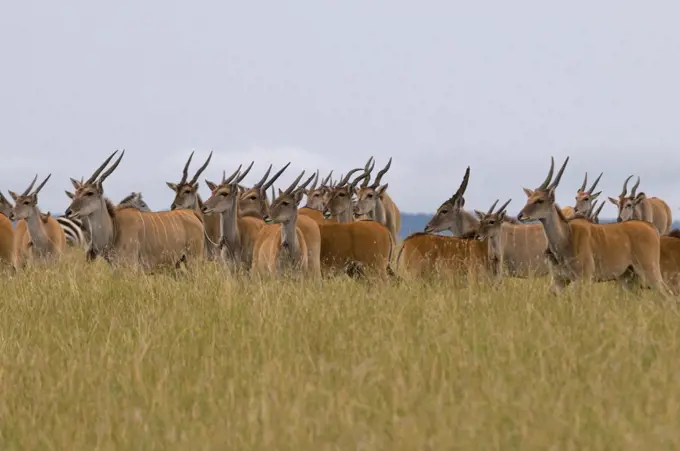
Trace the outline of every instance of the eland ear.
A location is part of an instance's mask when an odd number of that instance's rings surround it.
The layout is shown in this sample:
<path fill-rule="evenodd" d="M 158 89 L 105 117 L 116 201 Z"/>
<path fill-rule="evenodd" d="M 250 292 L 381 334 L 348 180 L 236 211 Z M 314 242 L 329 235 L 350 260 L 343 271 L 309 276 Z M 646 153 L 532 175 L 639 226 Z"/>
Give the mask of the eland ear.
<path fill-rule="evenodd" d="M 383 185 L 376 189 L 377 194 L 380 196 L 382 196 L 388 187 L 389 183 L 388 185 L 387 183 Z"/>
<path fill-rule="evenodd" d="M 17 193 L 14 192 L 10 190 L 8 190 L 8 192 L 15 202 L 17 201 L 18 197 Z"/>
<path fill-rule="evenodd" d="M 484 213 L 480 211 L 476 210 L 474 210 L 474 212 L 476 215 L 480 220 L 484 218 Z"/>
<path fill-rule="evenodd" d="M 73 178 L 70 178 L 70 180 L 75 189 L 77 189 L 81 187 L 82 185 L 83 184 L 79 181 Z"/>
<path fill-rule="evenodd" d="M 172 190 L 176 192 L 177 190 L 178 185 L 174 183 L 170 182 L 166 182 L 167 186 Z"/>
<path fill-rule="evenodd" d="M 65 190 L 65 194 L 71 199 L 74 199 L 75 195 L 69 191 L 67 190 Z"/>
<path fill-rule="evenodd" d="M 212 192 L 213 190 L 214 192 L 217 187 L 217 185 L 213 182 L 210 181 L 206 179 L 205 182 L 208 187 L 211 191 Z"/>
<path fill-rule="evenodd" d="M 300 204 L 305 194 L 305 192 L 303 192 L 307 190 L 300 190 L 294 194 L 294 201 L 297 207 Z"/>
<path fill-rule="evenodd" d="M 534 191 L 530 189 L 526 188 L 523 188 L 523 190 L 527 197 L 531 197 L 534 193 Z"/>
<path fill-rule="evenodd" d="M 619 206 L 619 202 L 618 199 L 612 198 L 613 197 L 608 197 L 608 199 L 610 202 L 618 207 Z"/>
<path fill-rule="evenodd" d="M 600 196 L 602 192 L 603 191 L 600 191 L 591 195 L 591 200 L 593 200 Z"/>

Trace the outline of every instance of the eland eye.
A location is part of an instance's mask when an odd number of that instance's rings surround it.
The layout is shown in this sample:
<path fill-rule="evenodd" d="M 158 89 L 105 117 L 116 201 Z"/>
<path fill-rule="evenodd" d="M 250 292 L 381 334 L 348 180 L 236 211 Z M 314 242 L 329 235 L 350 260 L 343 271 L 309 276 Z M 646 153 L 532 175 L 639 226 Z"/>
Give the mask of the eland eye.
<path fill-rule="evenodd" d="M 284 200 L 281 204 L 281 205 L 286 206 L 290 205 L 289 204 L 289 202 L 285 201 Z"/>
<path fill-rule="evenodd" d="M 86 191 L 85 196 L 91 196 L 94 194 L 91 192 L 87 192 Z"/>
<path fill-rule="evenodd" d="M 543 199 L 539 199 L 534 202 L 537 204 L 543 204 L 544 202 L 544 200 Z"/>
<path fill-rule="evenodd" d="M 252 200 L 256 200 L 257 198 L 257 197 L 253 195 L 254 196 L 250 196 L 249 199 Z"/>
<path fill-rule="evenodd" d="M 448 212 L 448 210 L 442 210 L 441 209 L 440 214 L 447 214 Z"/>
<path fill-rule="evenodd" d="M 488 223 L 491 225 L 494 225 L 495 224 L 495 220 L 490 220 Z"/>
<path fill-rule="evenodd" d="M 345 193 L 342 193 L 342 192 L 338 194 L 338 196 L 343 197 L 345 197 Z"/>

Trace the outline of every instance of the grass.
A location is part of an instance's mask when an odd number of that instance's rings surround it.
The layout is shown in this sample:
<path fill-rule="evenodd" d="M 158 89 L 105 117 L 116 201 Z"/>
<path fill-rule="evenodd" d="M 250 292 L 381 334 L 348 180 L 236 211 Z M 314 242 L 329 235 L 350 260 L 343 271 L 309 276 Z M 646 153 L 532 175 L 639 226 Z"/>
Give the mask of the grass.
<path fill-rule="evenodd" d="M 56 266 L 28 269 L 17 277 L 2 278 L 0 321 L 0 449 L 142 449 L 146 450 L 201 449 L 362 450 L 493 449 L 677 449 L 680 445 L 680 324 L 677 308 L 648 293 L 639 298 L 605 284 L 581 288 L 558 299 L 547 295 L 547 280 L 506 280 L 500 288 L 454 289 L 445 283 L 421 284 L 359 283 L 344 279 L 313 283 L 279 281 L 253 286 L 246 279 L 232 280 L 214 265 L 207 265 L 181 279 L 164 275 L 142 276 L 112 271 L 102 262 L 87 266 L 78 255 Z"/>

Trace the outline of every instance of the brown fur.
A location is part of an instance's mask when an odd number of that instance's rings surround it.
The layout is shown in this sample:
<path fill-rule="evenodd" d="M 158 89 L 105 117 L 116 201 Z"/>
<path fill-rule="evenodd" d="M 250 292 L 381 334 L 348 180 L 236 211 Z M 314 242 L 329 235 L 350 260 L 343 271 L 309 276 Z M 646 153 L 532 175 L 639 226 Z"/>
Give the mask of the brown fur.
<path fill-rule="evenodd" d="M 355 263 L 363 267 L 366 271 L 383 277 L 387 276 L 393 242 L 388 229 L 384 226 L 374 221 L 355 221 L 350 223 L 324 224 L 319 225 L 321 240 L 321 264 L 323 272 L 328 274 L 345 269 L 346 265 Z"/>
<path fill-rule="evenodd" d="M 283 255 L 284 250 L 281 247 L 281 224 L 267 224 L 260 231 L 255 241 L 252 268 L 255 274 L 262 276 L 279 274 L 280 270 L 280 266 L 279 260 L 285 257 Z M 311 274 L 309 253 L 304 235 L 299 226 L 296 229 L 297 239 L 300 245 L 301 259 L 299 271 L 303 274 Z"/>
<path fill-rule="evenodd" d="M 0 214 L 0 262 L 3 264 L 14 265 L 14 227 L 12 223 L 4 214 Z"/>
<path fill-rule="evenodd" d="M 14 245 L 13 260 L 16 267 L 20 267 L 26 264 L 29 259 L 37 258 L 38 256 L 33 248 L 27 221 L 25 220 L 19 220 L 14 235 Z M 51 214 L 41 214 L 40 221 L 50 243 L 50 255 L 57 259 L 61 257 L 67 248 L 66 238 L 62 227 Z"/>
<path fill-rule="evenodd" d="M 411 279 L 442 275 L 456 279 L 464 278 L 470 281 L 479 281 L 479 277 L 490 269 L 488 258 L 488 240 L 479 240 L 428 234 L 419 232 L 411 235 L 404 240 L 397 258 L 398 271 L 402 277 Z"/>
<path fill-rule="evenodd" d="M 570 218 L 576 214 L 574 213 L 576 213 L 574 208 L 570 206 L 566 206 L 561 208 L 561 212 L 565 218 Z"/>
<path fill-rule="evenodd" d="M 660 235 L 666 235 L 671 230 L 672 224 L 672 215 L 671 210 L 667 203 L 661 199 L 656 197 L 651 197 L 646 200 L 651 210 L 651 222 L 656 228 Z"/>
<path fill-rule="evenodd" d="M 660 236 L 660 269 L 663 277 L 670 290 L 676 295 L 680 294 L 680 232 L 676 229 L 667 236 Z"/>
<path fill-rule="evenodd" d="M 152 267 L 158 265 L 176 265 L 182 258 L 193 259 L 204 258 L 204 231 L 202 214 L 193 210 L 183 209 L 155 212 L 141 212 L 137 209 L 124 206 L 117 208 L 110 201 L 106 200 L 106 206 L 114 226 L 114 238 L 110 252 L 105 257 L 111 261 L 129 263 L 133 264 L 138 263 L 146 267 Z"/>
<path fill-rule="evenodd" d="M 572 238 L 570 242 L 570 251 L 575 255 L 575 259 L 568 267 L 571 278 L 586 278 L 601 282 L 618 279 L 631 267 L 640 271 L 640 275 L 648 279 L 654 279 L 659 271 L 660 246 L 659 236 L 652 225 L 644 221 L 633 220 L 622 223 L 606 224 L 593 224 L 586 220 L 578 218 L 568 223 Z M 561 272 L 565 274 L 566 266 Z"/>
<path fill-rule="evenodd" d="M 322 211 L 314 209 L 307 207 L 302 207 L 298 209 L 298 216 L 305 216 L 313 220 L 318 224 L 333 223 L 338 223 L 334 219 L 330 219 L 326 220 L 323 215 Z"/>
<path fill-rule="evenodd" d="M 241 239 L 241 262 L 244 268 L 248 269 L 252 267 L 254 256 L 254 247 L 257 242 L 257 238 L 260 232 L 265 225 L 264 221 L 259 218 L 247 216 L 237 218 L 237 226 L 238 226 Z"/>

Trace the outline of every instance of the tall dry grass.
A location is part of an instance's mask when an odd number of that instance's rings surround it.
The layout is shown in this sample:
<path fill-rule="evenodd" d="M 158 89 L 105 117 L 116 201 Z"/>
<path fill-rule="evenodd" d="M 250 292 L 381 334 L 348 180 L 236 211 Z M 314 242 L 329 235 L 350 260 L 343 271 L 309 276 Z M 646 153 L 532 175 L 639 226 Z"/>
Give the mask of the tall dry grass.
<path fill-rule="evenodd" d="M 59 266 L 30 268 L 16 277 L 2 278 L 0 321 L 0 449 L 14 449 L 230 449 L 275 449 L 298 450 L 349 449 L 423 450 L 428 449 L 677 449 L 680 445 L 680 320 L 676 307 L 648 292 L 639 298 L 608 285 L 587 286 L 557 299 L 546 294 L 547 281 L 506 280 L 500 288 L 454 289 L 446 283 L 359 283 L 343 279 L 314 283 L 283 281 L 252 285 L 246 279 L 233 280 L 216 266 L 206 265 L 179 279 L 169 275 L 141 276 L 113 270 L 101 262 L 87 266 L 80 256 L 72 256 Z"/>

